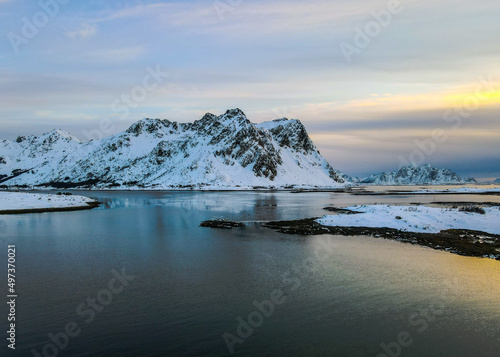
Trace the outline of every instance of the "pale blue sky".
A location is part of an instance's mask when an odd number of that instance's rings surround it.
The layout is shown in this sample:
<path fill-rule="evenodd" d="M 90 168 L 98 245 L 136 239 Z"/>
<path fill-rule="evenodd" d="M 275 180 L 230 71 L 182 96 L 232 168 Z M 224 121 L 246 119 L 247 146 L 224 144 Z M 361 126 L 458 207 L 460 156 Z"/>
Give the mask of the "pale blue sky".
<path fill-rule="evenodd" d="M 340 45 L 355 46 L 356 28 L 365 33 L 367 24 L 375 21 L 373 13 L 386 14 L 396 0 L 228 1 L 64 1 L 0 0 L 0 138 L 12 139 L 21 134 L 38 134 L 58 127 L 84 139 L 89 131 L 99 128 L 104 117 L 112 121 L 105 134 L 117 133 L 143 117 L 156 117 L 182 121 L 197 120 L 207 111 L 219 114 L 230 108 L 240 107 L 251 120 L 258 122 L 284 116 L 301 119 L 322 153 L 334 167 L 354 175 L 396 169 L 402 161 L 423 154 L 424 161 L 478 177 L 500 177 L 499 105 L 500 101 L 500 44 L 498 40 L 500 5 L 496 0 L 401 1 L 397 7 L 375 35 L 347 61 Z M 443 129 L 447 137 L 443 142 L 431 144 L 434 129 Z M 148 79 L 148 68 L 170 74 Z M 470 106 L 446 117 L 455 119 L 443 120 L 446 110 Z M 124 96 L 135 94 L 137 100 L 123 100 Z"/>

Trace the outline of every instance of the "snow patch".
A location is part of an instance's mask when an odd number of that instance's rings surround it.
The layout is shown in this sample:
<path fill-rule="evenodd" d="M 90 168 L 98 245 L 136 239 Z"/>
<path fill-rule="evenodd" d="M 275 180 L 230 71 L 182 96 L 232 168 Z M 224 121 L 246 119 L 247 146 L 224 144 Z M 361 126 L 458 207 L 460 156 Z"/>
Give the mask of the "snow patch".
<path fill-rule="evenodd" d="M 354 206 L 345 208 L 360 214 L 349 214 L 327 215 L 317 220 L 318 223 L 327 226 L 354 227 L 389 228 L 397 229 L 403 231 L 423 233 L 438 233 L 443 230 L 454 229 L 464 229 L 481 231 L 493 234 L 500 234 L 500 209 L 497 207 L 484 208 L 485 214 L 472 213 L 459 211 L 459 209 L 437 208 L 422 206 L 373 205 L 365 205 L 361 206 Z"/>
<path fill-rule="evenodd" d="M 37 194 L 21 192 L 0 192 L 0 211 L 39 209 L 43 209 L 83 207 L 96 202 L 95 200 L 87 197 L 72 195 Z"/>

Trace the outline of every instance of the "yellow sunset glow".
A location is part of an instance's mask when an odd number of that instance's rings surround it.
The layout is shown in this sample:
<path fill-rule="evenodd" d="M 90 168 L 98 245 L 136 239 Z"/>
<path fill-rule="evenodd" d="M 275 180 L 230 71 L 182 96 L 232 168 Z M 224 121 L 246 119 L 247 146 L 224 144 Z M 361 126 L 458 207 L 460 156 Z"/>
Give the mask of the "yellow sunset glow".
<path fill-rule="evenodd" d="M 458 106 L 460 107 L 464 106 L 472 109 L 476 109 L 482 107 L 500 104 L 500 90 L 496 91 L 482 91 L 480 88 L 475 90 L 454 90 L 441 92 L 404 95 L 394 95 L 390 94 L 378 95 L 374 94 L 367 98 L 354 100 L 340 106 L 340 109 L 351 110 L 383 110 L 384 112 L 391 111 L 404 111 L 446 109 Z"/>
<path fill-rule="evenodd" d="M 476 105 L 489 105 L 496 104 L 500 103 L 500 91 L 495 91 L 485 92 L 477 91 L 479 92 L 474 92 L 463 94 L 456 94 L 445 97 L 445 102 L 450 103 L 476 103 Z"/>

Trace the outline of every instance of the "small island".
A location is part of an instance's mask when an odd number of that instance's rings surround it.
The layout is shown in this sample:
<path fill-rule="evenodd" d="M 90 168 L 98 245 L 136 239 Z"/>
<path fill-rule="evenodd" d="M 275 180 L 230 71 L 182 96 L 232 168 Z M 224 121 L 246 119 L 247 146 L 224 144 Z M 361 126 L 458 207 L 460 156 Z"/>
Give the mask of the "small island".
<path fill-rule="evenodd" d="M 62 211 L 70 211 L 91 209 L 99 206 L 99 202 L 94 199 L 82 196 L 74 195 L 70 193 L 44 194 L 35 193 L 19 192 L 0 191 L 0 214 L 13 214 L 36 213 Z"/>
<path fill-rule="evenodd" d="M 324 209 L 338 214 L 326 215 L 321 218 L 312 218 L 290 221 L 267 222 L 262 225 L 284 234 L 314 235 L 329 234 L 334 235 L 353 236 L 357 235 L 389 239 L 415 244 L 466 256 L 492 258 L 500 261 L 500 210 L 498 206 L 488 207 L 482 207 L 474 205 L 452 208 L 437 208 L 418 205 L 414 206 L 386 205 L 363 205 L 340 208 L 327 207 Z"/>

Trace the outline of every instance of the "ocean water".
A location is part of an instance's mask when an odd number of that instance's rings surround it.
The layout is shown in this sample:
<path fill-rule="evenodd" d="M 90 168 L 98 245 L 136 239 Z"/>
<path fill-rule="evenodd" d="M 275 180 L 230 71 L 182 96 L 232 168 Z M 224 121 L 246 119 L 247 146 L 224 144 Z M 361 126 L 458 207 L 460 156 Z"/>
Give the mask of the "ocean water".
<path fill-rule="evenodd" d="M 500 262 L 489 259 L 470 258 L 403 243 L 367 237 L 317 236 L 305 237 L 281 234 L 260 226 L 260 221 L 317 217 L 327 213 L 321 209 L 328 205 L 342 206 L 365 203 L 399 203 L 443 201 L 498 201 L 500 196 L 460 195 L 432 196 L 355 196 L 343 193 L 239 192 L 84 192 L 104 203 L 100 208 L 86 211 L 0 216 L 1 265 L 5 270 L 3 285 L 7 291 L 6 270 L 7 244 L 15 244 L 17 256 L 17 337 L 15 354 L 7 351 L 5 338 L 0 355 L 45 356 L 325 356 L 500 356 Z M 244 229 L 218 230 L 199 227 L 201 220 L 227 218 L 246 222 Z M 7 332 L 7 305 L 3 304 L 0 327 Z"/>

